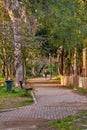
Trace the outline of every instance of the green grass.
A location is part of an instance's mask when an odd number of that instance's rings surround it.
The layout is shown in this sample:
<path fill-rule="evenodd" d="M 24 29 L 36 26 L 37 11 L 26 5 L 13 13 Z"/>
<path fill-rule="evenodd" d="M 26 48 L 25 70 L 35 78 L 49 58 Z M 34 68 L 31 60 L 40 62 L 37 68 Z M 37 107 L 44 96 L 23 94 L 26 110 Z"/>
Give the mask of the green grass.
<path fill-rule="evenodd" d="M 16 107 L 20 107 L 28 105 L 33 103 L 33 102 L 32 98 L 31 100 L 25 100 L 21 102 L 17 103 L 14 103 L 13 105 L 16 109 Z"/>
<path fill-rule="evenodd" d="M 66 86 L 68 89 L 74 89 L 74 85 L 72 84 L 68 84 L 70 85 Z"/>
<path fill-rule="evenodd" d="M 85 95 L 87 95 L 87 89 L 82 88 L 78 87 L 80 88 L 76 88 L 76 91 Z M 69 85 L 65 87 L 69 89 L 74 89 L 74 85 L 72 84 Z"/>
<path fill-rule="evenodd" d="M 77 88 L 77 91 L 83 94 L 87 95 L 87 89 L 81 88 Z"/>
<path fill-rule="evenodd" d="M 2 96 L 7 97 L 7 96 L 10 97 L 23 97 L 27 96 L 28 97 L 32 97 L 30 93 L 30 92 L 29 90 L 27 95 L 24 94 L 26 94 L 26 90 L 14 87 L 13 86 L 12 91 L 7 91 L 5 86 L 0 86 L 0 98 L 1 96 L 4 97 Z"/>
<path fill-rule="evenodd" d="M 52 127 L 57 129 L 58 130 L 87 130 L 87 110 L 83 112 L 82 112 L 75 116 L 69 116 L 63 119 L 58 120 L 53 122 L 49 122 L 48 125 Z"/>
<path fill-rule="evenodd" d="M 49 125 L 55 128 L 58 128 L 58 130 L 72 130 L 72 123 L 74 119 L 74 117 L 70 116 L 69 117 L 59 120 L 52 122 L 49 123 Z"/>
<path fill-rule="evenodd" d="M 87 130 L 87 110 L 83 112 L 82 112 L 75 116 L 69 116 L 63 119 L 58 120 L 56 121 L 50 122 L 47 124 L 53 128 L 56 128 L 58 130 Z M 85 95 L 87 95 L 87 90 L 86 90 L 83 88 L 77 88 L 77 90 L 76 91 Z M 73 89 L 75 87 L 71 84 L 69 86 L 65 86 L 69 89 Z"/>
<path fill-rule="evenodd" d="M 18 88 L 13 87 L 12 91 L 7 91 L 5 87 L 6 86 L 0 86 L 0 110 L 5 109 L 14 108 L 15 107 L 19 107 L 31 104 L 34 102 L 31 94 L 31 91 L 28 91 L 28 92 L 25 90 Z"/>

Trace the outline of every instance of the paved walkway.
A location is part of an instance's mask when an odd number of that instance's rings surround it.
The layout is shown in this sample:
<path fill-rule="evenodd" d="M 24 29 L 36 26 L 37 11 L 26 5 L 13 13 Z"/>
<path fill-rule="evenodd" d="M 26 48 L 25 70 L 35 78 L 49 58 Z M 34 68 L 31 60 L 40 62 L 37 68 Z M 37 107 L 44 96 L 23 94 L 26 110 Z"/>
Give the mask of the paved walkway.
<path fill-rule="evenodd" d="M 61 118 L 65 117 L 69 115 L 73 115 L 80 111 L 80 110 L 84 110 L 87 109 L 87 97 L 85 96 L 79 95 L 75 93 L 72 92 L 72 90 L 65 89 L 60 87 L 36 87 L 35 95 L 37 102 L 37 103 L 32 105 L 23 107 L 18 109 L 6 112 L 4 112 L 0 113 L 0 122 L 7 121 L 21 120 L 23 119 L 27 120 L 28 119 L 43 119 L 52 120 Z"/>

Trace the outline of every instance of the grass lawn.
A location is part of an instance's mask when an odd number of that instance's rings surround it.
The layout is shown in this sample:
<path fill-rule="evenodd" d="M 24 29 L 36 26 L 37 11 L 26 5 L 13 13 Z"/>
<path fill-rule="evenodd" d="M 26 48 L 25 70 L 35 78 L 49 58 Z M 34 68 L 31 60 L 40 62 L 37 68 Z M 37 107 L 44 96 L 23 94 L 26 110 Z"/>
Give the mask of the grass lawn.
<path fill-rule="evenodd" d="M 19 88 L 17 88 L 13 87 L 12 91 L 7 91 L 5 87 L 6 86 L 0 86 L 0 110 L 12 108 L 15 108 L 27 105 L 34 103 L 31 93 L 31 91 L 30 90 L 26 92 L 27 91 Z"/>
<path fill-rule="evenodd" d="M 47 124 L 53 128 L 56 128 L 58 130 L 87 130 L 87 111 L 83 111 L 85 112 L 82 112 L 75 116 L 69 116 L 63 119 L 58 120 L 53 122 L 50 122 Z"/>

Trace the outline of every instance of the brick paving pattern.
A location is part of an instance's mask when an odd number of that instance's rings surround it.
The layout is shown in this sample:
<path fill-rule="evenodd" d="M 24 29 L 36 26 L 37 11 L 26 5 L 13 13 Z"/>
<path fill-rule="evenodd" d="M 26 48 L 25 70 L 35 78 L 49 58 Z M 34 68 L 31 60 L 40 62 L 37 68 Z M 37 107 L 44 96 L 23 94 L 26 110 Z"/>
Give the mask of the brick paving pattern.
<path fill-rule="evenodd" d="M 87 109 L 87 97 L 82 95 L 78 95 L 78 94 L 72 92 L 72 90 L 65 89 L 60 87 L 36 87 L 35 95 L 37 102 L 36 104 L 31 105 L 20 108 L 10 111 L 0 113 L 0 121 L 7 121 L 27 119 L 43 119 L 52 120 L 59 119 L 65 117 L 69 115 L 73 115 L 82 110 L 83 110 Z"/>

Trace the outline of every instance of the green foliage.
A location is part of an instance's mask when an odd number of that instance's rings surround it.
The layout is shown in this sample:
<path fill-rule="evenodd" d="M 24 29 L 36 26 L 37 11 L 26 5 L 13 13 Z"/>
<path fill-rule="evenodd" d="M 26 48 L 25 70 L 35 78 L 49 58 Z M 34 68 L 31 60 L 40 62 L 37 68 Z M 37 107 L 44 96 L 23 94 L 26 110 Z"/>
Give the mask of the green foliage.
<path fill-rule="evenodd" d="M 33 103 L 33 100 L 25 100 L 23 101 L 19 103 L 19 102 L 15 104 L 15 102 L 13 105 L 15 108 L 24 106 L 29 105 Z"/>
<path fill-rule="evenodd" d="M 1 82 L 2 73 L 0 70 L 0 80 Z"/>
<path fill-rule="evenodd" d="M 73 84 L 69 84 L 67 87 L 67 88 L 72 89 L 74 88 L 74 85 Z"/>
<path fill-rule="evenodd" d="M 0 95 L 4 97 L 19 97 L 17 96 L 22 97 L 23 97 L 24 93 L 25 95 L 25 90 L 23 90 L 19 88 L 15 88 L 13 87 L 12 91 L 7 91 L 5 87 L 6 86 L 0 86 Z M 29 92 L 29 97 L 31 97 L 31 94 Z"/>
<path fill-rule="evenodd" d="M 58 128 L 60 130 L 72 130 L 73 128 L 72 129 L 72 124 L 75 118 L 76 117 L 70 116 L 69 117 L 59 120 L 58 120 L 54 122 L 49 123 L 49 125 L 53 126 L 54 128 Z"/>
<path fill-rule="evenodd" d="M 13 33 L 12 24 L 6 9 L 3 3 L 5 1 L 0 1 L 0 69 L 1 67 L 0 71 L 2 71 L 1 74 L 2 72 L 2 77 L 6 76 L 5 75 L 6 65 L 8 69 L 11 68 L 12 68 L 13 64 L 13 59 L 14 61 L 13 57 L 13 53 L 14 49 L 13 44 Z"/>
<path fill-rule="evenodd" d="M 39 45 L 41 46 L 40 50 L 42 55 L 48 56 L 49 54 L 50 53 L 56 56 L 57 54 L 61 56 L 62 55 L 57 53 L 59 52 L 57 52 L 60 48 L 60 47 L 64 48 L 64 55 L 63 55 L 66 68 L 67 70 L 73 63 L 73 58 L 74 48 L 77 47 L 77 56 L 78 68 L 82 68 L 82 48 L 84 47 L 83 44 L 86 46 L 87 40 L 86 41 L 87 33 L 86 35 L 87 30 L 86 28 L 87 19 L 85 13 L 86 12 L 87 12 L 85 8 L 85 3 L 81 0 L 75 0 L 69 1 L 71 0 L 64 1 L 66 0 L 57 1 L 59 0 L 51 1 L 48 0 L 44 2 L 44 6 L 45 10 L 39 8 L 40 11 L 38 20 L 38 30 L 36 34 L 36 35 L 40 36 Z M 37 12 L 38 14 L 38 10 L 37 8 Z M 60 54 L 62 52 L 61 50 Z M 84 41 L 85 43 L 82 42 Z M 45 8 L 46 7 L 48 8 Z"/>
<path fill-rule="evenodd" d="M 82 17 L 83 17 L 84 7 L 84 3 L 81 1 L 76 0 L 70 1 L 68 0 L 66 1 L 63 0 L 59 2 L 57 1 L 51 3 L 51 2 L 49 3 L 50 9 L 51 9 L 49 14 L 48 14 L 46 18 L 48 18 L 46 19 L 48 20 L 44 19 L 46 23 L 45 25 L 48 30 L 49 28 L 49 32 L 50 42 L 54 45 L 56 44 L 57 47 L 63 45 L 65 49 L 70 50 L 70 48 L 77 46 L 79 43 L 79 46 L 82 42 L 82 35 L 83 35 L 81 31 L 82 27 L 82 25 L 84 26 L 85 24 Z"/>
<path fill-rule="evenodd" d="M 52 128 L 55 128 L 59 130 L 85 130 L 87 127 L 87 111 L 82 111 L 84 112 L 81 112 L 77 115 L 73 116 L 69 116 L 63 119 L 58 120 L 53 122 L 48 123 L 49 126 L 52 126 Z"/>
<path fill-rule="evenodd" d="M 83 94 L 87 95 L 87 90 L 83 88 L 78 87 L 80 88 L 77 88 L 77 91 Z"/>
<path fill-rule="evenodd" d="M 52 55 L 56 56 L 57 54 L 56 55 L 57 49 L 57 47 L 56 46 L 51 44 L 50 41 L 49 34 L 50 30 L 47 28 L 39 28 L 36 33 L 36 37 L 38 37 L 39 46 L 40 54 L 43 55 L 47 57 L 49 57 L 49 53 Z"/>
<path fill-rule="evenodd" d="M 1 73 L 0 82 L 4 82 L 5 80 L 5 78 L 2 78 L 2 74 Z"/>
<path fill-rule="evenodd" d="M 27 12 L 22 15 L 26 15 L 23 17 L 28 19 L 26 23 L 22 17 L 21 27 L 21 31 L 22 41 L 21 40 L 22 48 L 22 57 L 23 63 L 27 66 L 28 66 L 30 63 L 32 67 L 36 62 L 32 65 L 31 61 L 32 61 L 38 57 L 38 55 L 44 55 L 47 57 L 49 56 L 49 52 L 52 56 L 57 56 L 59 49 L 61 46 L 64 50 L 64 56 L 67 70 L 72 64 L 73 58 L 74 49 L 72 48 L 77 47 L 78 49 L 78 59 L 77 59 L 80 69 L 82 66 L 82 56 L 81 58 L 82 53 L 80 53 L 82 48 L 86 46 L 87 46 L 87 25 L 86 27 L 87 21 L 87 13 L 86 15 L 87 9 L 87 3 L 82 0 L 71 0 L 73 1 L 67 0 L 60 0 L 62 1 L 56 0 L 20 0 L 22 1 L 17 1 L 19 2 L 17 7 L 13 8 L 15 4 L 14 1 L 9 1 L 12 3 L 8 3 L 11 7 L 15 17 L 17 18 L 21 18 L 20 14 L 19 13 L 23 8 L 24 10 L 22 11 Z M 14 58 L 13 53 L 14 49 L 13 45 L 14 39 L 14 35 L 12 26 L 11 21 L 5 7 L 2 3 L 0 6 L 0 49 L 0 56 L 1 66 L 6 63 L 8 66 L 12 65 L 13 67 Z M 29 31 L 32 27 L 32 23 L 34 23 L 29 19 L 32 17 L 36 18 L 34 20 L 37 24 L 37 31 L 35 36 L 34 37 L 31 32 L 31 35 Z M 5 56 L 7 57 L 3 56 L 3 48 L 5 48 L 6 52 Z M 26 59 L 28 59 L 27 63 Z M 30 67 L 26 67 L 29 68 L 31 68 Z"/>

